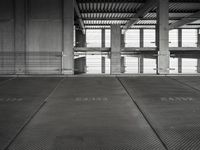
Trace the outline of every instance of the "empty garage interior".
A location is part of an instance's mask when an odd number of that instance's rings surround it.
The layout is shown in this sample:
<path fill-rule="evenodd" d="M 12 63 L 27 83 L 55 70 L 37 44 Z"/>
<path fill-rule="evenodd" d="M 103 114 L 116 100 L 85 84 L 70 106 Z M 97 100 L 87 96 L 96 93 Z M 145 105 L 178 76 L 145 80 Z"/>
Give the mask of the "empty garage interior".
<path fill-rule="evenodd" d="M 200 0 L 195 0 L 0 0 L 0 150 L 200 150 L 200 145 L 200 9 Z"/>

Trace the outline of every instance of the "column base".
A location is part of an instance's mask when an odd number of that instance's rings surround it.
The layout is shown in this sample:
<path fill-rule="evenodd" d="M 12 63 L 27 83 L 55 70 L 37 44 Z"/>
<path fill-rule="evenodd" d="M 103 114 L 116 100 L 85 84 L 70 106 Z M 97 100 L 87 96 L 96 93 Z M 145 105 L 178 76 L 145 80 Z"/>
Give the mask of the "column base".
<path fill-rule="evenodd" d="M 62 72 L 63 75 L 69 75 L 67 74 L 72 75 L 74 74 L 74 70 L 68 69 L 63 69 Z"/>
<path fill-rule="evenodd" d="M 170 73 L 170 52 L 163 52 L 165 53 L 158 52 L 158 63 L 157 74 L 162 75 L 166 75 Z"/>

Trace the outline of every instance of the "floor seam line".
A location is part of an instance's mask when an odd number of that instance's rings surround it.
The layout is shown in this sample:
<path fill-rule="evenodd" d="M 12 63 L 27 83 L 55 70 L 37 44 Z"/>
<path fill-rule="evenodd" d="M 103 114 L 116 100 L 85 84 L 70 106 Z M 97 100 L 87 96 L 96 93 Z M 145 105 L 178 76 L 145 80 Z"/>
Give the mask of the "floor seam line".
<path fill-rule="evenodd" d="M 184 85 L 184 86 L 188 87 L 193 90 L 196 91 L 200 92 L 200 89 L 194 87 L 188 84 L 178 80 L 174 78 L 168 76 L 168 78 L 177 82 L 180 84 Z"/>
<path fill-rule="evenodd" d="M 47 102 L 47 99 L 54 93 L 61 83 L 63 81 L 64 81 L 65 78 L 63 78 L 63 80 L 62 78 L 51 92 L 44 100 L 35 110 L 32 114 L 31 112 L 31 114 L 22 126 L 18 131 L 12 138 L 8 143 L 3 149 L 4 150 L 9 150 L 9 148 L 12 144 L 17 138 L 21 133 L 23 130 L 30 122 L 36 115 Z"/>
<path fill-rule="evenodd" d="M 8 82 L 15 79 L 16 78 L 18 77 L 14 77 L 9 79 L 8 79 L 0 83 L 0 86 L 2 86 Z"/>
<path fill-rule="evenodd" d="M 168 147 L 167 146 L 161 138 L 160 136 L 151 124 L 149 120 L 147 118 L 145 114 L 137 103 L 126 88 L 124 84 L 122 82 L 118 77 L 116 77 L 119 82 L 126 92 L 131 99 L 132 101 L 136 106 L 139 111 L 142 115 L 145 120 L 152 130 L 153 132 L 161 143 L 166 150 L 168 150 Z"/>

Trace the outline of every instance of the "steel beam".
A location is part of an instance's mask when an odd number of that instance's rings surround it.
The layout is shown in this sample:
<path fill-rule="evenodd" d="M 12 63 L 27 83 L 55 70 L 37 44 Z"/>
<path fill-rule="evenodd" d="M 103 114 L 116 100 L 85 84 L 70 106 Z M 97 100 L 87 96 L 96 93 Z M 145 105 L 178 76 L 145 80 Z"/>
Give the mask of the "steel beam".
<path fill-rule="evenodd" d="M 151 9 L 155 7 L 157 3 L 156 0 L 148 0 L 140 10 L 134 15 L 132 19 L 129 20 L 123 28 L 123 34 L 133 25 L 137 23 L 140 19 L 141 18 L 143 18 Z"/>
<path fill-rule="evenodd" d="M 171 24 L 169 27 L 170 31 L 172 29 L 176 29 L 182 26 L 190 23 L 200 19 L 200 11 L 197 12 L 191 15 L 176 22 Z"/>
<path fill-rule="evenodd" d="M 77 15 L 78 16 L 79 24 L 82 30 L 83 34 L 85 34 L 85 28 L 84 24 L 80 11 L 77 3 L 76 0 L 74 0 L 74 8 Z"/>

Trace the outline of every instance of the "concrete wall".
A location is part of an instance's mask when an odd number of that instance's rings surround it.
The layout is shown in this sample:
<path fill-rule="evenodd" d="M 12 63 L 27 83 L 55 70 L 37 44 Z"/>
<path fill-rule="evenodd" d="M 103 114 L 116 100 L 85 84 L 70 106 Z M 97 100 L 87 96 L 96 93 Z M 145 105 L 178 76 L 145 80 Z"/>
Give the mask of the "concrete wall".
<path fill-rule="evenodd" d="M 60 74 L 62 65 L 62 58 L 61 56 L 63 48 L 62 33 L 63 27 L 62 0 L 1 0 L 0 3 L 0 68 L 0 74 L 45 74 L 43 73 L 52 74 Z"/>
<path fill-rule="evenodd" d="M 54 59 L 49 59 L 54 56 L 55 52 L 62 52 L 62 1 L 60 0 L 29 0 L 28 7 L 28 16 L 27 37 L 27 51 L 33 53 L 33 52 L 41 52 L 45 55 L 46 53 L 46 56 L 36 56 L 36 53 L 35 54 L 35 56 L 29 56 L 33 59 L 27 58 L 28 70 L 29 73 L 38 73 L 38 70 L 40 70 L 40 73 L 45 73 L 45 69 L 50 70 L 46 72 L 49 73 L 59 73 L 60 68 L 61 66 L 61 62 L 59 64 L 59 60 L 55 61 L 54 62 L 55 57 Z M 39 61 L 37 65 L 35 67 L 31 66 L 33 61 Z M 51 65 L 45 65 L 43 64 L 48 63 L 53 64 Z M 46 59 L 47 62 L 43 61 Z M 60 60 L 61 61 L 61 57 Z"/>
<path fill-rule="evenodd" d="M 0 70 L 1 74 L 2 74 L 14 73 L 14 54 L 13 56 L 14 48 L 14 14 L 13 9 L 14 11 L 13 5 L 13 1 L 11 0 L 1 0 L 0 3 Z"/>

